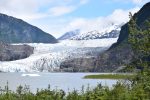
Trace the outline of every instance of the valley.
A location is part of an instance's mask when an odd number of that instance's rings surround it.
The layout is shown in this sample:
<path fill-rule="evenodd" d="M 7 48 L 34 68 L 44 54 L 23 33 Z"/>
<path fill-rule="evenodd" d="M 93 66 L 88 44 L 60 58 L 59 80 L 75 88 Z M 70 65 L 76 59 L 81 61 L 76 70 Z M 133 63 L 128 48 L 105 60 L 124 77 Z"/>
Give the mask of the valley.
<path fill-rule="evenodd" d="M 150 100 L 150 4 L 149 0 L 128 0 L 124 2 L 119 0 L 106 1 L 96 0 L 27 0 L 23 1 L 17 0 L 3 0 L 0 3 L 0 100 Z"/>

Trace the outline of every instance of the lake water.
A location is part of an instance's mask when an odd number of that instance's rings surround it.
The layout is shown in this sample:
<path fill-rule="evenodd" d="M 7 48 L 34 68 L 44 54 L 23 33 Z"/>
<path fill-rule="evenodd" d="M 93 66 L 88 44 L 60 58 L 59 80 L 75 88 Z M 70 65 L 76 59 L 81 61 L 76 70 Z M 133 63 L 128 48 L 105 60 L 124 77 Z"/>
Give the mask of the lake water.
<path fill-rule="evenodd" d="M 81 90 L 81 88 L 84 84 L 85 87 L 87 87 L 89 83 L 89 85 L 92 89 L 94 87 L 99 83 L 100 83 L 105 86 L 106 85 L 110 87 L 112 87 L 112 85 L 116 83 L 116 80 L 102 79 L 84 79 L 82 78 L 86 75 L 95 74 L 101 74 L 99 73 L 0 73 L 0 85 L 3 89 L 5 85 L 6 87 L 7 80 L 9 83 L 9 88 L 12 90 L 16 90 L 16 87 L 20 85 L 24 86 L 25 85 L 29 85 L 32 92 L 36 92 L 37 88 L 41 89 L 43 88 L 47 88 L 49 83 L 51 87 L 51 89 L 62 89 L 67 92 L 75 89 L 77 90 Z"/>

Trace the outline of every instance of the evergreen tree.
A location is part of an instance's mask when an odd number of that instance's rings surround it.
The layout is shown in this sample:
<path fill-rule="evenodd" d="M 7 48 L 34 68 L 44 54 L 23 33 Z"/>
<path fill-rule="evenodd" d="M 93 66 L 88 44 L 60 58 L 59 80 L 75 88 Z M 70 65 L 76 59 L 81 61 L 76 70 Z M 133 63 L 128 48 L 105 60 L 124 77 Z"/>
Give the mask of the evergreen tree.
<path fill-rule="evenodd" d="M 150 57 L 150 20 L 146 20 L 144 24 L 144 28 L 139 27 L 136 23 L 136 19 L 133 17 L 131 13 L 129 14 L 130 20 L 128 27 L 129 25 L 129 35 L 128 40 L 131 45 L 135 55 L 134 58 L 134 60 L 132 64 L 131 65 L 136 67 L 137 68 L 141 68 L 142 71 L 145 67 L 147 70 L 148 65 L 149 67 L 150 61 L 149 63 Z"/>

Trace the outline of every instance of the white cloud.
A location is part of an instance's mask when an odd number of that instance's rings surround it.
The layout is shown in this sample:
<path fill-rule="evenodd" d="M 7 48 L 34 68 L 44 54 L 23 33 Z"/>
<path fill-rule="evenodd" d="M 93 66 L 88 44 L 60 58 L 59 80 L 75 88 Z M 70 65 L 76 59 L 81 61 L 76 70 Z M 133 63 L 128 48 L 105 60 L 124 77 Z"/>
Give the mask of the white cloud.
<path fill-rule="evenodd" d="M 19 18 L 20 18 L 27 21 L 39 18 L 42 18 L 46 16 L 46 14 L 39 12 L 37 11 L 39 10 L 41 6 L 48 4 L 46 3 L 51 3 L 52 0 L 43 0 L 43 2 L 40 1 L 42 0 L 38 0 L 38 3 L 37 0 L 0 0 L 0 13 L 2 13 L 13 16 Z"/>
<path fill-rule="evenodd" d="M 45 31 L 51 34 L 56 37 L 60 37 L 62 35 L 66 32 L 71 31 L 77 29 L 81 29 L 81 32 L 84 33 L 90 31 L 97 30 L 101 31 L 102 29 L 107 27 L 108 25 L 112 25 L 112 23 L 115 24 L 119 24 L 125 22 L 127 22 L 129 19 L 129 12 L 132 12 L 133 14 L 139 10 L 140 8 L 137 7 L 129 10 L 116 9 L 112 14 L 111 14 L 107 16 L 102 16 L 95 18 L 91 19 L 87 18 L 67 18 L 63 19 L 65 18 L 55 20 L 54 18 L 54 20 L 52 19 L 38 20 L 36 22 L 34 21 L 31 23 L 34 25 L 36 25 Z"/>
<path fill-rule="evenodd" d="M 150 1 L 150 0 L 132 0 L 133 3 L 138 5 L 142 5 Z"/>
<path fill-rule="evenodd" d="M 74 11 L 82 5 L 86 4 L 90 1 L 88 0 L 79 0 L 79 3 L 75 5 L 65 5 L 61 6 L 60 4 L 60 6 L 56 6 L 49 9 L 49 11 L 50 15 L 55 16 L 59 16 L 70 13 Z M 65 0 L 70 2 L 73 0 Z"/>
<path fill-rule="evenodd" d="M 81 0 L 74 4 L 74 0 L 0 0 L 0 13 L 2 13 L 10 15 L 15 17 L 20 18 L 27 21 L 33 20 L 39 18 L 49 17 L 56 16 L 60 16 L 65 14 L 70 13 L 77 9 L 77 8 L 80 7 L 81 2 L 82 4 L 87 2 L 87 0 Z"/>
<path fill-rule="evenodd" d="M 141 8 L 138 7 L 128 10 L 117 9 L 110 15 L 105 18 L 110 21 L 115 21 L 113 22 L 118 23 L 127 22 L 129 19 L 129 12 L 131 12 L 133 14 L 137 12 L 137 11 Z"/>
<path fill-rule="evenodd" d="M 76 8 L 73 6 L 58 6 L 56 7 L 50 8 L 49 13 L 51 14 L 49 15 L 56 16 L 60 16 L 71 12 L 75 10 Z"/>
<path fill-rule="evenodd" d="M 136 5 L 142 5 L 148 2 L 150 2 L 150 0 L 112 0 L 114 1 L 121 2 L 125 2 L 132 3 Z"/>
<path fill-rule="evenodd" d="M 101 31 L 102 29 L 107 27 L 109 25 L 116 24 L 120 24 L 124 22 L 124 23 L 128 21 L 129 19 L 129 12 L 132 12 L 133 14 L 139 10 L 141 8 L 136 7 L 136 8 L 128 10 L 117 9 L 111 14 L 107 16 L 103 17 L 102 16 L 95 18 L 91 19 L 87 18 L 78 18 L 60 19 L 55 22 L 56 21 L 52 22 L 50 19 L 50 21 L 46 20 L 45 23 L 43 20 L 40 24 L 39 20 L 38 23 L 34 23 L 44 30 L 50 33 L 56 37 L 60 37 L 62 35 L 66 32 L 77 29 L 81 29 L 81 32 L 84 33 L 90 31 L 97 30 Z"/>
<path fill-rule="evenodd" d="M 54 34 L 58 33 L 58 29 L 60 29 L 59 33 L 67 31 L 64 29 L 63 29 L 69 22 L 69 20 L 68 19 L 64 19 L 68 21 L 62 22 L 57 20 L 59 19 L 55 19 L 55 16 L 59 16 L 70 13 L 74 11 L 84 4 L 88 3 L 89 0 L 77 0 L 79 1 L 73 0 L 0 0 L 0 13 L 2 13 L 16 17 L 24 20 L 36 26 L 37 26 L 47 32 L 56 35 Z M 55 22 L 52 23 L 52 22 L 54 18 Z M 50 21 L 47 21 L 48 20 Z"/>
<path fill-rule="evenodd" d="M 136 4 L 139 4 L 143 1 L 141 0 L 132 0 L 132 2 Z"/>
<path fill-rule="evenodd" d="M 129 12 L 132 12 L 133 14 L 139 10 L 139 9 L 137 6 L 136 8 L 128 10 L 124 10 L 120 9 L 115 10 L 113 13 L 108 16 L 95 18 L 94 19 L 78 18 L 73 19 L 73 21 L 69 22 L 66 26 L 63 31 L 75 30 L 76 29 L 81 29 L 81 31 L 82 33 L 90 31 L 97 30 L 101 31 L 104 27 L 105 28 L 110 25 L 115 24 L 119 24 L 126 23 L 129 19 Z"/>
<path fill-rule="evenodd" d="M 88 0 L 80 0 L 80 4 L 83 5 L 88 3 L 90 1 Z"/>

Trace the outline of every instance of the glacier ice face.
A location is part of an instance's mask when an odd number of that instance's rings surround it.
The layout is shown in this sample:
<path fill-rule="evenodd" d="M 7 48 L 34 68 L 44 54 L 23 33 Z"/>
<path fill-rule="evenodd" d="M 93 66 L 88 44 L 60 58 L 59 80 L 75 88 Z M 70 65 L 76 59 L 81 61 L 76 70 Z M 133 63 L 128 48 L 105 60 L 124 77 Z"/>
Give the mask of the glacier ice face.
<path fill-rule="evenodd" d="M 81 41 L 73 40 L 68 40 L 60 41 L 60 43 L 52 44 L 34 43 L 27 44 L 29 45 L 33 47 L 34 47 L 34 53 L 29 57 L 24 59 L 13 61 L 6 61 L 0 62 L 0 71 L 7 72 L 48 72 L 59 71 L 60 64 L 64 61 L 70 59 L 82 57 L 85 57 L 96 56 L 98 52 L 99 53 L 105 50 L 110 47 L 113 43 L 117 41 L 117 38 L 111 38 L 107 39 L 103 39 L 87 40 L 79 40 Z M 19 44 L 15 44 L 13 45 L 17 45 Z"/>

